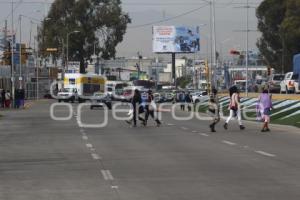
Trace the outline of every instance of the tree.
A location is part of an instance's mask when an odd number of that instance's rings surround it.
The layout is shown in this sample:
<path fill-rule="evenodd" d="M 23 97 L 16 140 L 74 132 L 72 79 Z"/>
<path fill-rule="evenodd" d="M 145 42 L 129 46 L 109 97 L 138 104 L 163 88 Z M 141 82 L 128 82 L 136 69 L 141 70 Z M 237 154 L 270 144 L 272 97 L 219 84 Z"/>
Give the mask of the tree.
<path fill-rule="evenodd" d="M 284 71 L 290 71 L 292 66 L 293 55 L 300 52 L 300 2 L 297 0 L 264 0 L 257 9 L 256 14 L 258 21 L 258 28 L 261 33 L 262 31 L 262 37 L 258 40 L 257 45 L 268 66 L 272 67 L 281 72 L 282 66 L 284 66 Z"/>
<path fill-rule="evenodd" d="M 69 60 L 80 61 L 81 65 L 81 72 L 84 72 L 84 64 L 86 60 L 90 58 L 94 51 L 94 45 L 96 48 L 96 54 L 100 53 L 102 58 L 105 59 L 114 58 L 116 54 L 116 46 L 123 40 L 123 36 L 126 32 L 127 24 L 131 22 L 129 16 L 122 11 L 120 0 L 55 0 L 53 3 L 46 19 L 43 23 L 39 33 L 39 48 L 44 52 L 45 48 L 50 47 L 60 47 L 59 55 L 65 55 L 67 39 L 67 35 L 75 30 L 81 32 L 70 35 L 68 48 L 69 52 Z"/>

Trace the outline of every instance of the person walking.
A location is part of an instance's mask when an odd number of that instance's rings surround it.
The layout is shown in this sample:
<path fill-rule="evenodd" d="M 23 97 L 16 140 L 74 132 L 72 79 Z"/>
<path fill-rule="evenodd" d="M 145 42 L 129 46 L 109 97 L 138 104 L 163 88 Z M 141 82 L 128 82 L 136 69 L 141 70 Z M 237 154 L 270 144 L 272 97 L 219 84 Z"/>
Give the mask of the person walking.
<path fill-rule="evenodd" d="M 3 89 L 0 89 L 0 108 L 2 108 L 2 101 L 3 103 L 2 97 L 2 93 Z"/>
<path fill-rule="evenodd" d="M 240 130 L 244 130 L 245 128 L 243 124 L 242 125 L 241 110 L 240 96 L 238 88 L 236 86 L 234 86 L 229 89 L 230 94 L 230 102 L 229 106 L 230 114 L 226 121 L 224 125 L 224 129 L 228 130 L 228 124 L 233 117 L 237 117 L 240 129 Z"/>
<path fill-rule="evenodd" d="M 2 101 L 1 102 L 2 108 L 5 108 L 5 92 L 6 94 L 5 89 L 2 89 L 1 96 Z"/>
<path fill-rule="evenodd" d="M 268 89 L 264 89 L 262 93 L 260 95 L 258 99 L 258 106 L 261 117 L 264 123 L 262 128 L 261 132 L 268 132 L 270 131 L 269 127 L 270 119 L 271 110 L 273 107 L 271 97 L 269 93 Z"/>
<path fill-rule="evenodd" d="M 179 96 L 179 100 L 181 109 L 181 111 L 185 111 L 185 92 L 181 92 Z"/>
<path fill-rule="evenodd" d="M 10 108 L 11 100 L 11 95 L 9 90 L 7 90 L 5 94 L 5 106 L 6 108 Z"/>
<path fill-rule="evenodd" d="M 154 100 L 154 97 L 151 90 L 149 90 L 148 93 L 148 101 L 146 105 L 146 110 L 145 121 L 145 125 L 147 125 L 147 121 L 148 121 L 150 115 L 153 119 L 155 119 L 155 123 L 156 121 L 158 128 L 161 124 L 161 123 L 159 119 L 157 118 L 155 118 L 154 112 L 155 112 L 157 111 L 157 107 Z"/>
<path fill-rule="evenodd" d="M 141 116 L 140 118 L 140 114 L 144 112 L 144 110 L 142 104 L 142 100 L 141 95 L 138 89 L 137 88 L 134 92 L 134 95 L 131 102 L 133 109 L 133 118 L 130 120 L 125 122 L 129 123 L 127 124 L 132 124 L 132 120 L 133 122 L 133 127 L 136 127 L 137 125 L 137 117 L 138 115 L 138 119 L 145 125 L 145 118 L 144 120 Z"/>
<path fill-rule="evenodd" d="M 187 105 L 188 111 L 189 112 L 193 111 L 192 110 L 192 98 L 190 92 L 188 92 L 185 97 L 185 101 Z"/>
<path fill-rule="evenodd" d="M 213 89 L 211 94 L 210 97 L 208 104 L 208 113 L 212 118 L 212 124 L 209 126 L 211 130 L 211 132 L 216 132 L 215 127 L 218 122 L 219 124 L 220 118 L 220 108 L 219 101 L 217 93 L 218 91 L 215 89 Z"/>
<path fill-rule="evenodd" d="M 23 89 L 21 89 L 20 94 L 20 105 L 24 110 L 25 106 L 25 90 Z"/>

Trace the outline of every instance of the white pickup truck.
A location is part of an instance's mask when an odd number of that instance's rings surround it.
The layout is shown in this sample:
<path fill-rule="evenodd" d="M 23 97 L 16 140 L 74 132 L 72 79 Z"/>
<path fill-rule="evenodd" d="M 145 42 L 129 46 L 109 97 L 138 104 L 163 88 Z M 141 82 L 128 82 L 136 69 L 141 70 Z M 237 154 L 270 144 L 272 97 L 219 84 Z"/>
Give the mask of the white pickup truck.
<path fill-rule="evenodd" d="M 295 80 L 293 80 L 293 76 L 294 74 L 293 72 L 289 72 L 287 73 L 286 73 L 283 81 L 281 81 L 280 86 L 280 93 L 294 93 L 295 91 Z"/>

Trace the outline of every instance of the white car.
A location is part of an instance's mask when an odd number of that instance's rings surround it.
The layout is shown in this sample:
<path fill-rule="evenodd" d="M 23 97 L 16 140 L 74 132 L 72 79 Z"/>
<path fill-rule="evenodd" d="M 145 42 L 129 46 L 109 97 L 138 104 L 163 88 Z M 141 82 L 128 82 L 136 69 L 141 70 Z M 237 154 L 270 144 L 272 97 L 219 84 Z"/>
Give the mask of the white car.
<path fill-rule="evenodd" d="M 197 104 L 200 103 L 201 103 L 208 99 L 209 97 L 208 98 L 208 93 L 205 91 L 200 91 L 202 92 L 197 92 L 193 94 L 192 93 L 192 97 L 193 103 Z"/>
<path fill-rule="evenodd" d="M 90 108 L 91 110 L 96 107 L 103 107 L 104 103 L 110 111 L 112 109 L 112 105 L 111 96 L 110 98 L 109 94 L 102 93 L 100 92 L 96 92 L 91 98 L 91 104 Z"/>
<path fill-rule="evenodd" d="M 57 97 L 58 102 L 64 101 L 65 102 L 70 102 L 74 103 L 74 101 L 78 99 L 77 91 L 76 88 L 63 88 L 62 90 L 58 92 Z"/>
<path fill-rule="evenodd" d="M 289 73 L 286 73 L 283 81 L 281 81 L 280 86 L 280 93 L 294 93 L 295 91 L 295 87 L 294 83 L 295 81 L 293 79 L 293 74 L 295 73 L 291 72 L 287 72 Z"/>

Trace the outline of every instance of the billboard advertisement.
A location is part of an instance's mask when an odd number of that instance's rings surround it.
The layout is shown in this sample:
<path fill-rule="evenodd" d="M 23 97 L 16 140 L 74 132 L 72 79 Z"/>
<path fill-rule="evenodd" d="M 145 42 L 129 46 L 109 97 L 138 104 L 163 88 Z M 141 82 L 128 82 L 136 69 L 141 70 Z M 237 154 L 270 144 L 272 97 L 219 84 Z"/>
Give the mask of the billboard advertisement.
<path fill-rule="evenodd" d="M 193 53 L 199 51 L 200 51 L 200 40 L 199 27 L 195 27 L 175 26 L 154 26 L 153 29 L 153 52 L 156 53 Z"/>

